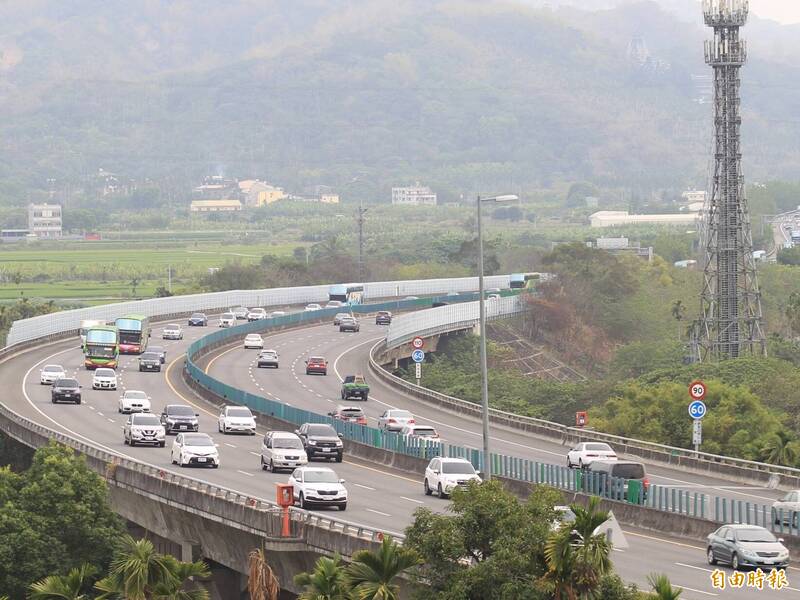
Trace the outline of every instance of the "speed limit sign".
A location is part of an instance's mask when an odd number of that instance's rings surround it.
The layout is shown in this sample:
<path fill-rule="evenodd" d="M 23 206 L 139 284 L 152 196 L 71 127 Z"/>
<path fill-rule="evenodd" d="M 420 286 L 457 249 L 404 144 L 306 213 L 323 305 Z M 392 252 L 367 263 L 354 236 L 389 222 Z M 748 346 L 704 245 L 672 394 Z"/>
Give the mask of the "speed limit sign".
<path fill-rule="evenodd" d="M 692 399 L 697 400 L 701 400 L 705 397 L 706 393 L 706 388 L 704 383 L 700 381 L 695 381 L 690 384 L 689 388 L 689 392 Z"/>
<path fill-rule="evenodd" d="M 412 342 L 412 346 L 416 349 L 420 349 L 424 347 L 424 340 L 423 338 L 418 336 L 418 337 L 413 338 Z"/>

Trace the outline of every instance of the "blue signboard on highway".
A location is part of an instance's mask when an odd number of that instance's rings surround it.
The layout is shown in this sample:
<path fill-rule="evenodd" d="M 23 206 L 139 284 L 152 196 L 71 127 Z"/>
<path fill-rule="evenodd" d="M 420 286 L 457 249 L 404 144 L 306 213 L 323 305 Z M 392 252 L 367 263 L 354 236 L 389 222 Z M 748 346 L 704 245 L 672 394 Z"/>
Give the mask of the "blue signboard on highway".
<path fill-rule="evenodd" d="M 706 405 L 700 400 L 697 400 L 690 403 L 689 408 L 689 412 L 690 416 L 694 419 L 702 419 L 707 411 Z"/>
<path fill-rule="evenodd" d="M 418 349 L 413 351 L 411 356 L 413 361 L 417 363 L 422 363 L 424 360 L 425 354 L 423 350 Z"/>

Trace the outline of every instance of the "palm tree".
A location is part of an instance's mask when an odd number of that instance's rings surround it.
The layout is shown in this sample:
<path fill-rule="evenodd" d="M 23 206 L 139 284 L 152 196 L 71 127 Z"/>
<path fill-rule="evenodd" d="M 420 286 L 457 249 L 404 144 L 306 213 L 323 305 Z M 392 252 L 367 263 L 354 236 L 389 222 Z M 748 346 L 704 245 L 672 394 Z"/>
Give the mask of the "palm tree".
<path fill-rule="evenodd" d="M 147 539 L 135 540 L 127 534 L 121 540 L 110 566 L 109 575 L 96 583 L 95 588 L 102 593 L 97 597 L 101 600 L 148 600 L 152 599 L 169 600 L 207 600 L 209 596 L 207 590 L 200 588 L 185 590 L 184 585 L 192 577 L 207 578 L 211 573 L 203 562 L 183 563 L 172 556 L 157 553 L 152 543 Z"/>
<path fill-rule="evenodd" d="M 420 562 L 418 555 L 414 551 L 401 547 L 392 540 L 390 536 L 386 536 L 377 552 L 363 550 L 354 554 L 352 562 L 346 570 L 346 579 L 351 589 L 352 596 L 357 600 L 399 600 L 399 586 L 392 583 L 399 575 Z"/>
<path fill-rule="evenodd" d="M 795 464 L 798 458 L 797 445 L 785 430 L 780 430 L 771 434 L 761 450 L 762 456 L 767 463 L 791 466 Z"/>
<path fill-rule="evenodd" d="M 89 596 L 84 592 L 90 584 L 90 580 L 97 572 L 94 566 L 88 564 L 84 564 L 77 568 L 70 570 L 68 574 L 63 576 L 52 575 L 30 585 L 29 600 L 86 600 Z"/>
<path fill-rule="evenodd" d="M 578 598 L 596 598 L 602 577 L 611 571 L 611 561 L 609 557 L 611 546 L 604 534 L 594 532 L 610 517 L 608 512 L 598 510 L 599 497 L 591 497 L 587 508 L 574 504 L 569 507 L 575 515 L 575 520 L 571 523 L 564 523 L 548 540 L 545 545 L 545 555 L 548 571 L 542 579 L 541 584 L 557 600 L 574 600 Z"/>
<path fill-rule="evenodd" d="M 673 588 L 667 576 L 663 574 L 648 574 L 648 580 L 658 600 L 678 600 L 678 599 L 682 592 L 682 588 Z"/>
<path fill-rule="evenodd" d="M 302 600 L 348 600 L 349 595 L 344 566 L 340 557 L 337 553 L 333 558 L 321 557 L 315 563 L 314 570 L 310 573 L 300 573 L 294 577 L 294 583 L 304 589 L 297 599 Z"/>
<path fill-rule="evenodd" d="M 251 600 L 277 600 L 280 592 L 279 582 L 273 572 L 266 559 L 264 548 L 251 551 L 248 556 L 249 568 L 248 591 Z"/>

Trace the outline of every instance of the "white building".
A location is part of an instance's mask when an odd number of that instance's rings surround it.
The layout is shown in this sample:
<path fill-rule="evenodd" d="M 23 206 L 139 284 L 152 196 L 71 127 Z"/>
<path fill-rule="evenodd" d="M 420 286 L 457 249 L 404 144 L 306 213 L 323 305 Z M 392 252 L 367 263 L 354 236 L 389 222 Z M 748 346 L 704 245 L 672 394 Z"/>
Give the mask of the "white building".
<path fill-rule="evenodd" d="M 431 191 L 430 187 L 421 186 L 418 182 L 416 186 L 406 187 L 392 187 L 392 205 L 411 205 L 415 206 L 426 205 L 431 205 L 435 206 L 437 203 L 437 195 Z"/>
<path fill-rule="evenodd" d="M 28 228 L 32 234 L 40 238 L 60 238 L 62 235 L 62 206 L 55 204 L 30 204 L 28 208 Z"/>
<path fill-rule="evenodd" d="M 589 216 L 591 227 L 606 227 L 624 225 L 639 225 L 643 224 L 674 225 L 694 226 L 699 217 L 699 213 L 665 214 L 636 214 L 632 215 L 625 211 L 599 211 Z"/>

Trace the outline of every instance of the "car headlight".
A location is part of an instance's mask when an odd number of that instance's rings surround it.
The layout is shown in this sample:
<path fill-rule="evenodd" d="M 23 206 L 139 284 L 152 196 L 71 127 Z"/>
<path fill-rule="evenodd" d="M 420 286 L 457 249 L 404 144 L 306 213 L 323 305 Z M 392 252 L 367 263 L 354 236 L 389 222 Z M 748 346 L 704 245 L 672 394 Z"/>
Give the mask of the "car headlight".
<path fill-rule="evenodd" d="M 340 440 L 339 439 L 336 443 L 337 448 L 338 447 L 342 447 L 343 446 L 343 442 Z"/>
<path fill-rule="evenodd" d="M 743 557 L 744 556 L 750 558 L 757 558 L 758 556 L 756 551 L 752 550 L 742 550 Z"/>
<path fill-rule="evenodd" d="M 309 445 L 315 445 L 318 443 L 314 440 L 308 440 Z"/>
<path fill-rule="evenodd" d="M 781 558 L 788 558 L 789 554 L 788 550 L 782 550 L 784 551 L 780 551 L 778 555 Z"/>

